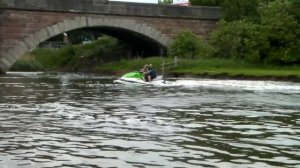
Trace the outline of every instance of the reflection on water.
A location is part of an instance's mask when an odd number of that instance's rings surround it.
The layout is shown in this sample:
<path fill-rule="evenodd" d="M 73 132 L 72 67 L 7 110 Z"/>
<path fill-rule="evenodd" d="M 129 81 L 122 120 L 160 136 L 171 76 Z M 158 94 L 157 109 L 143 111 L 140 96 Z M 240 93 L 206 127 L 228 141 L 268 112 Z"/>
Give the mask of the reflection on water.
<path fill-rule="evenodd" d="M 284 82 L 217 80 L 191 79 L 174 80 L 167 86 L 146 86 L 113 84 L 114 77 L 104 77 L 86 74 L 54 74 L 32 73 L 9 73 L 0 77 L 0 138 L 0 165 L 5 168 L 18 167 L 38 168 L 43 167 L 300 167 L 300 84 Z"/>

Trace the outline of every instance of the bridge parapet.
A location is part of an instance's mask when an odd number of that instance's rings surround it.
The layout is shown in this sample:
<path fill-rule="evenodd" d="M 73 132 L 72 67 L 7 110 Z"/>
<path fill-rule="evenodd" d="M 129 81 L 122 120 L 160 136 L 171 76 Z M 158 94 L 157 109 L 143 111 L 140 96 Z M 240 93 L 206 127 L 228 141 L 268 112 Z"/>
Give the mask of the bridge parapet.
<path fill-rule="evenodd" d="M 161 5 L 153 4 L 137 3 L 115 2 L 110 2 L 106 0 L 42 0 L 0 0 L 0 8 L 5 9 L 35 10 L 40 10 L 60 12 L 88 13 L 95 14 L 99 14 L 120 15 L 150 17 L 161 17 L 193 19 L 219 20 L 221 16 L 221 11 L 219 7 L 211 7 L 189 6 L 191 7 L 183 6 Z"/>

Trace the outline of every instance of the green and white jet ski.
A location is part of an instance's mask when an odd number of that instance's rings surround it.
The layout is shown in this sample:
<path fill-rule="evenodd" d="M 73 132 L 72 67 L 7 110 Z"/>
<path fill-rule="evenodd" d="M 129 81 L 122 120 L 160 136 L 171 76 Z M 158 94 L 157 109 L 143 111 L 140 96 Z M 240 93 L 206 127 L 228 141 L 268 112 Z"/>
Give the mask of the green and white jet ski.
<path fill-rule="evenodd" d="M 123 75 L 120 79 L 114 81 L 114 83 L 129 84 L 134 83 L 139 84 L 152 85 L 159 84 L 163 84 L 167 83 L 162 79 L 162 76 L 158 76 L 153 80 L 149 82 L 143 80 L 144 76 L 141 72 L 135 71 L 133 72 L 127 73 Z"/>

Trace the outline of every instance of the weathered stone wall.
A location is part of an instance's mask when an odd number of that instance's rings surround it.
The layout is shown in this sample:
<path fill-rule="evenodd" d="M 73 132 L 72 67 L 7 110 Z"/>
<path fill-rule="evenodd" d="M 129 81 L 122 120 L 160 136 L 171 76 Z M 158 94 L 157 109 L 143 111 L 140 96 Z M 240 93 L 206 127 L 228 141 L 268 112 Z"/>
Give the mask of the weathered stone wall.
<path fill-rule="evenodd" d="M 8 70 L 21 55 L 34 48 L 40 43 L 54 36 L 67 31 L 85 27 L 98 27 L 105 26 L 126 29 L 146 36 L 165 46 L 169 44 L 172 38 L 179 32 L 186 29 L 191 31 L 205 38 L 209 38 L 209 33 L 216 28 L 216 24 L 219 14 L 216 9 L 212 8 L 208 8 L 202 11 L 200 7 L 195 13 L 194 7 L 190 9 L 186 7 L 166 7 L 157 5 L 135 4 L 115 3 L 108 3 L 103 0 L 70 0 L 66 1 L 58 0 L 0 0 L 0 71 L 4 72 Z M 211 9 L 214 9 L 216 16 L 211 13 Z"/>
<path fill-rule="evenodd" d="M 208 38 L 209 34 L 216 26 L 216 21 L 206 20 L 190 20 L 171 18 L 155 18 L 151 17 L 143 18 L 139 17 L 117 16 L 98 15 L 88 14 L 87 15 L 72 13 L 44 12 L 32 11 L 25 11 L 5 10 L 0 15 L 1 20 L 0 27 L 0 36 L 2 41 L 2 46 L 12 47 L 15 44 L 11 41 L 21 39 L 48 26 L 61 22 L 65 20 L 70 20 L 78 16 L 82 16 L 98 18 L 114 19 L 121 18 L 128 19 L 132 19 L 140 23 L 144 23 L 151 27 L 158 30 L 169 37 L 173 37 L 179 32 L 183 30 L 190 30 L 196 34 Z"/>

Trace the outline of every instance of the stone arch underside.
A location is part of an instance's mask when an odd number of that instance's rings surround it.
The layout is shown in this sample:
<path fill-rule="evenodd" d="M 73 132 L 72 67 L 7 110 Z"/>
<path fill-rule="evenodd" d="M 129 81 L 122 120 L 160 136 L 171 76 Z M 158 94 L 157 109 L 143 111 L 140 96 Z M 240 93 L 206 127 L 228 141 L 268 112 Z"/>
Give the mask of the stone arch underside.
<path fill-rule="evenodd" d="M 10 68 L 16 61 L 20 57 L 27 52 L 31 50 L 36 48 L 40 43 L 45 41 L 50 38 L 60 34 L 66 32 L 77 29 L 88 27 L 100 27 L 104 26 L 107 27 L 111 27 L 123 29 L 137 33 L 147 37 L 147 38 L 151 39 L 161 45 L 166 47 L 171 43 L 171 38 L 162 33 L 154 28 L 144 23 L 140 23 L 132 19 L 115 18 L 97 17 L 76 17 L 73 19 L 67 19 L 63 21 L 53 25 L 48 26 L 44 28 L 39 31 L 29 35 L 22 39 L 16 42 L 15 46 L 7 51 L 1 53 L 2 56 L 0 66 L 0 71 L 5 72 L 10 69 Z"/>

